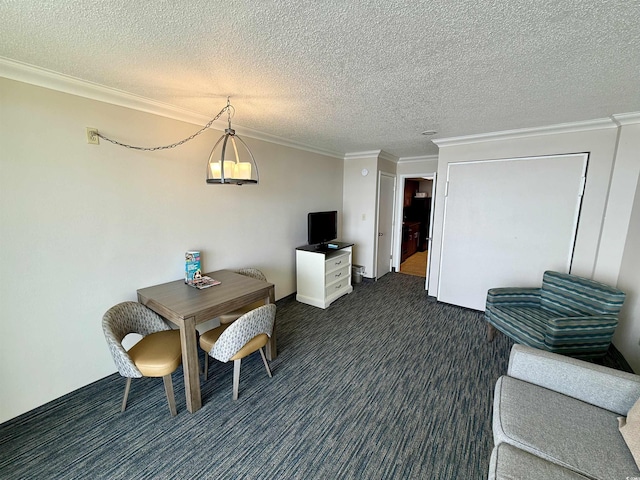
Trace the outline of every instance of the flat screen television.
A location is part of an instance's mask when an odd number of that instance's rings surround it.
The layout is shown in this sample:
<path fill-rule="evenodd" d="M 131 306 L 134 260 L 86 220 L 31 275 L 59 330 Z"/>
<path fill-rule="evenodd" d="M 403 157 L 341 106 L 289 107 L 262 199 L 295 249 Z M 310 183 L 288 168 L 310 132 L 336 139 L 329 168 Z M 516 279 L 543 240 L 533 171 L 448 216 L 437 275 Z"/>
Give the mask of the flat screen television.
<path fill-rule="evenodd" d="M 308 214 L 308 241 L 309 245 L 324 244 L 337 238 L 337 211 L 329 211 L 325 212 L 312 212 Z"/>

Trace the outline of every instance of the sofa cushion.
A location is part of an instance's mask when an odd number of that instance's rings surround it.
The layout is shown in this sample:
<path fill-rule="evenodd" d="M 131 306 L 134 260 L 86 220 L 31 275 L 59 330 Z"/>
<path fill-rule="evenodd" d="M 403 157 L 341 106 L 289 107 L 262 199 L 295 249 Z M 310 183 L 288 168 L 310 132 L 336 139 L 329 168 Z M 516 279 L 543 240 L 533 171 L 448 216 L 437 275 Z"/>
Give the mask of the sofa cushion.
<path fill-rule="evenodd" d="M 541 291 L 541 307 L 557 313 L 557 316 L 607 315 L 617 316 L 622 306 L 626 295 L 621 291 L 608 285 L 592 280 L 569 274 L 549 271 L 544 273 Z"/>
<path fill-rule="evenodd" d="M 633 456 L 638 467 L 640 468 L 640 399 L 639 399 L 630 410 L 626 418 L 622 417 L 618 417 L 619 423 L 619 429 L 629 449 Z"/>
<path fill-rule="evenodd" d="M 516 344 L 512 348 L 509 360 L 507 375 L 514 378 L 552 390 L 616 413 L 622 416 L 626 416 L 640 395 L 640 376 L 631 373 L 618 370 L 545 351 Z"/>
<path fill-rule="evenodd" d="M 588 477 L 603 480 L 640 476 L 640 472 L 618 429 L 617 414 L 561 394 L 511 377 L 503 376 L 497 381 L 494 397 L 493 431 L 495 444 L 507 443 Z"/>
<path fill-rule="evenodd" d="M 493 448 L 490 462 L 488 480 L 542 480 L 589 480 L 589 477 L 587 477 L 537 456 L 524 451 L 506 443 L 502 443 Z"/>
<path fill-rule="evenodd" d="M 512 306 L 495 306 L 493 307 L 488 307 L 485 313 L 487 321 L 517 342 L 534 348 L 545 349 L 545 333 L 548 320 L 558 315 L 543 309 L 534 307 Z"/>

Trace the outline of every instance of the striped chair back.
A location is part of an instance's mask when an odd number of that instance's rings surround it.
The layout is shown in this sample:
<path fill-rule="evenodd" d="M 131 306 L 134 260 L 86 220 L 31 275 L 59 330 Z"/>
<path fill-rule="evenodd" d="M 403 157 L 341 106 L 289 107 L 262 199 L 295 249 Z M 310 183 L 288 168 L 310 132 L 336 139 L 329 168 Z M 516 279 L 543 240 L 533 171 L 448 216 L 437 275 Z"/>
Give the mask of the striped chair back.
<path fill-rule="evenodd" d="M 617 289 L 596 281 L 569 274 L 548 271 L 544 273 L 541 294 L 541 307 L 547 310 L 555 312 L 563 316 L 606 315 L 618 316 L 625 299 L 625 293 Z"/>

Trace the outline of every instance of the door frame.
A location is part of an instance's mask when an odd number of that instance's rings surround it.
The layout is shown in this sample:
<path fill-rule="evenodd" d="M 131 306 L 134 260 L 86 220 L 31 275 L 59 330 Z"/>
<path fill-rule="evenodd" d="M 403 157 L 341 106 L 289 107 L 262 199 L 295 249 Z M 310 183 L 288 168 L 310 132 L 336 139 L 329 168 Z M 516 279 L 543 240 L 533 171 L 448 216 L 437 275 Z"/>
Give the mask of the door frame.
<path fill-rule="evenodd" d="M 426 173 L 420 173 L 402 174 L 398 176 L 398 186 L 396 189 L 396 208 L 395 219 L 403 219 L 404 195 L 406 180 L 419 178 L 432 181 L 432 190 L 430 219 L 428 243 L 427 248 L 428 250 L 427 263 L 425 275 L 425 291 L 428 290 L 431 264 L 431 252 L 434 223 L 436 180 L 436 172 L 430 172 Z M 395 225 L 392 258 L 392 267 L 396 272 L 400 271 L 401 248 L 402 238 L 402 221 L 397 221 Z"/>
<path fill-rule="evenodd" d="M 397 175 L 386 172 L 379 171 L 378 174 L 377 196 L 376 207 L 375 228 L 374 255 L 374 278 L 378 280 L 378 267 L 379 245 L 379 226 L 380 204 L 381 180 L 383 176 L 391 178 L 393 181 L 394 192 L 392 192 L 391 197 L 392 204 L 391 209 L 392 214 L 391 229 L 391 233 L 392 237 L 391 242 L 391 251 L 389 252 L 390 258 L 389 257 L 390 266 L 389 270 L 392 271 L 393 265 L 392 261 L 393 259 L 394 244 L 396 235 L 395 226 L 397 217 L 396 212 L 396 199 L 395 190 L 397 190 Z"/>

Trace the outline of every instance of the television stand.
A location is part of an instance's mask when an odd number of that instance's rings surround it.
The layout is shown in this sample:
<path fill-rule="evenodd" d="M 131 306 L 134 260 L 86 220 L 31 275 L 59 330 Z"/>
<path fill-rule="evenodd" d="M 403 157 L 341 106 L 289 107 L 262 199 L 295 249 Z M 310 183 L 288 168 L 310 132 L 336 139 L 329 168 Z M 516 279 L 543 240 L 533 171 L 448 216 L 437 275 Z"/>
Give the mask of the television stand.
<path fill-rule="evenodd" d="M 324 243 L 320 249 L 318 245 L 309 245 L 298 247 L 296 251 L 296 266 L 297 288 L 296 300 L 303 303 L 325 309 L 335 300 L 353 291 L 351 283 L 352 249 L 353 243 L 337 242 Z"/>

